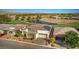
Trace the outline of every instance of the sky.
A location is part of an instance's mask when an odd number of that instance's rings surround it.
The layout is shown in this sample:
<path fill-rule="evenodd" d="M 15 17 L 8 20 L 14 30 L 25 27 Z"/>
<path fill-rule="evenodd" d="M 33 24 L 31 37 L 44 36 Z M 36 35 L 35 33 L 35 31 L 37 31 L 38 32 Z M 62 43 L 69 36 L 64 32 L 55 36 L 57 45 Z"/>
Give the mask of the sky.
<path fill-rule="evenodd" d="M 32 13 L 30 12 L 35 13 L 79 13 L 79 9 L 0 9 L 0 12 L 25 12 Z"/>

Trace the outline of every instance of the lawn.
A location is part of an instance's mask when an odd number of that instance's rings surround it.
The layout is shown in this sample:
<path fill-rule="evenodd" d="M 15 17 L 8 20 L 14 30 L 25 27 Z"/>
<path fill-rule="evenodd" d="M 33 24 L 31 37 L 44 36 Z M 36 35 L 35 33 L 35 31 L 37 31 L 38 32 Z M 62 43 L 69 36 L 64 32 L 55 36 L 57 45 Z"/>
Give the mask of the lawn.
<path fill-rule="evenodd" d="M 79 22 L 71 22 L 73 23 L 63 24 L 58 24 L 58 26 L 67 27 L 73 27 L 77 29 L 79 29 Z"/>
<path fill-rule="evenodd" d="M 19 20 L 13 20 L 10 22 L 7 23 L 10 24 L 22 24 L 27 25 L 31 25 L 32 23 L 27 22 Z"/>

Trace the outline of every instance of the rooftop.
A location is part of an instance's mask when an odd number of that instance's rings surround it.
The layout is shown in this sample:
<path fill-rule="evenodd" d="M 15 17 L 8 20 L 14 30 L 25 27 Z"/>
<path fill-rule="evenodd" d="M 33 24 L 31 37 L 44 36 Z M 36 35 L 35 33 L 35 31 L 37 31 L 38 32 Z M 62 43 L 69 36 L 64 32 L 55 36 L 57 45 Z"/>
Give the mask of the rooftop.
<path fill-rule="evenodd" d="M 50 30 L 52 26 L 51 26 L 44 24 L 34 24 L 28 27 L 29 28 L 37 30 L 45 30 L 50 31 Z"/>
<path fill-rule="evenodd" d="M 36 30 L 43 30 L 50 31 L 51 27 L 51 26 L 44 24 L 34 24 L 29 26 L 23 25 L 19 25 L 7 24 L 0 24 L 0 30 L 18 30 L 22 29 L 23 30 L 27 28 L 30 30 L 28 31 L 35 31 L 36 33 Z"/>
<path fill-rule="evenodd" d="M 79 33 L 75 28 L 69 27 L 55 27 L 54 30 L 54 35 L 63 35 L 67 32 L 72 31 L 76 32 L 78 35 Z"/>

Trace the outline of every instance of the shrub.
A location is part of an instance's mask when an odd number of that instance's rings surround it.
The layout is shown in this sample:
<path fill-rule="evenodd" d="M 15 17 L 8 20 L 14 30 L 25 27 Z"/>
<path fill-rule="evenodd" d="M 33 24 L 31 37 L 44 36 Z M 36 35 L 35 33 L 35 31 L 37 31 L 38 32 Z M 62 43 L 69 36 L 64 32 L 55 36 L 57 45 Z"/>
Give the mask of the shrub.
<path fill-rule="evenodd" d="M 74 48 L 79 47 L 79 39 L 78 34 L 72 31 L 68 32 L 67 31 L 65 35 L 66 41 L 67 48 Z"/>

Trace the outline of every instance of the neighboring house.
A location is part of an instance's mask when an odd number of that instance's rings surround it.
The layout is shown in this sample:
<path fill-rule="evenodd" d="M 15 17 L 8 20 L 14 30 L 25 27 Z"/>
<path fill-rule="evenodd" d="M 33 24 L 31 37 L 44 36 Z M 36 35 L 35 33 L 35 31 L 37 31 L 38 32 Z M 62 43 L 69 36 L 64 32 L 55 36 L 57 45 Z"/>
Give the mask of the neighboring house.
<path fill-rule="evenodd" d="M 79 35 L 79 33 L 75 28 L 69 27 L 55 27 L 54 30 L 53 35 L 55 36 L 57 43 L 61 44 L 64 43 L 65 37 L 65 33 L 70 31 L 74 31 L 75 32 Z"/>
<path fill-rule="evenodd" d="M 16 31 L 16 30 L 20 30 L 26 26 L 17 25 L 9 24 L 11 25 L 7 24 L 0 24 L 0 31 L 1 29 L 4 33 L 5 29 L 7 31 L 7 35 L 11 35 L 11 36 L 15 35 Z"/>
<path fill-rule="evenodd" d="M 0 33 L 1 31 L 4 35 L 5 34 L 5 30 L 7 30 L 7 35 L 8 33 L 8 29 L 10 25 L 6 24 L 0 24 Z"/>
<path fill-rule="evenodd" d="M 60 35 L 60 34 L 65 35 L 66 32 L 73 31 L 77 33 L 78 35 L 79 33 L 75 28 L 69 27 L 55 27 L 54 30 L 54 34 L 55 36 Z"/>
<path fill-rule="evenodd" d="M 13 35 L 15 35 L 17 30 L 23 31 L 22 30 L 25 26 L 18 25 L 14 25 L 14 26 L 9 27 L 8 34 L 15 36 Z"/>

